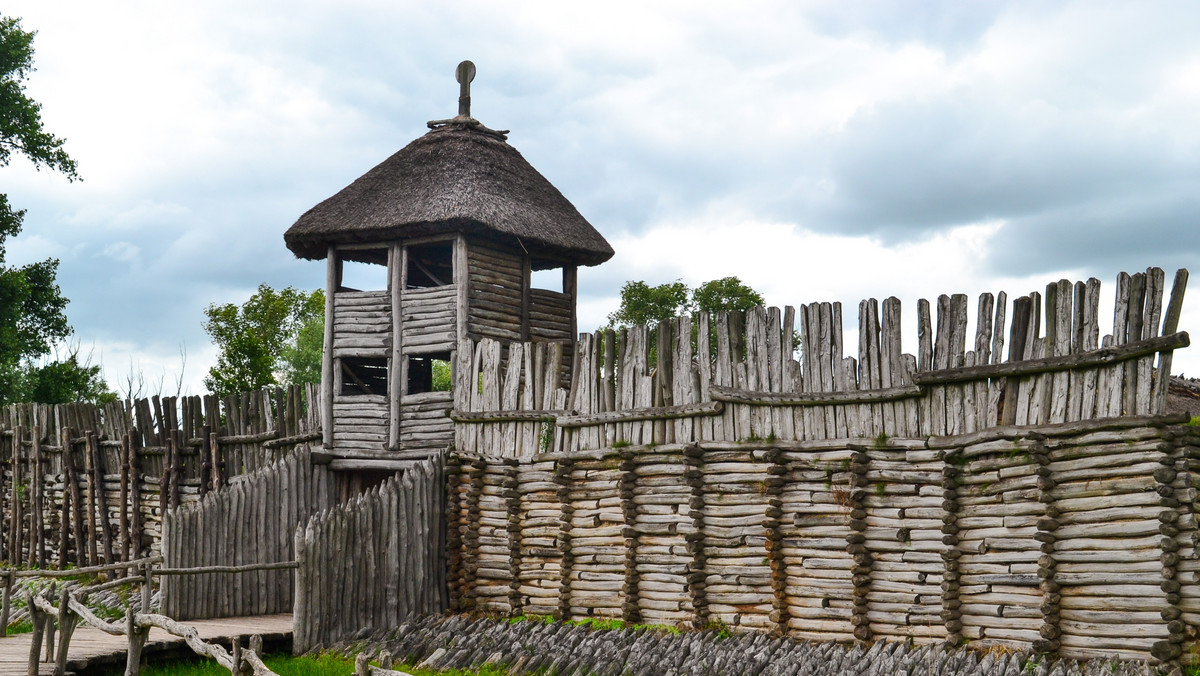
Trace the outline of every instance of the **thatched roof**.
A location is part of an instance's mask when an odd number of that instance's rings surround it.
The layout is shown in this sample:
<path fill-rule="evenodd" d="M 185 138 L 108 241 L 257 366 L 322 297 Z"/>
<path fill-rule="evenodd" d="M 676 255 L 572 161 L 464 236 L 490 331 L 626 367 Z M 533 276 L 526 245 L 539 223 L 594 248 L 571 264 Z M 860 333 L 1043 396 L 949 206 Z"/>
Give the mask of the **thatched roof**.
<path fill-rule="evenodd" d="M 480 233 L 507 241 L 541 259 L 557 259 L 581 265 L 596 265 L 611 258 L 614 250 L 569 201 L 496 132 L 483 128 L 472 119 L 455 118 L 409 144 L 336 194 L 309 210 L 285 233 L 285 243 L 297 256 L 310 259 L 325 258 L 330 243 L 383 242 L 397 238 L 459 231 Z"/>

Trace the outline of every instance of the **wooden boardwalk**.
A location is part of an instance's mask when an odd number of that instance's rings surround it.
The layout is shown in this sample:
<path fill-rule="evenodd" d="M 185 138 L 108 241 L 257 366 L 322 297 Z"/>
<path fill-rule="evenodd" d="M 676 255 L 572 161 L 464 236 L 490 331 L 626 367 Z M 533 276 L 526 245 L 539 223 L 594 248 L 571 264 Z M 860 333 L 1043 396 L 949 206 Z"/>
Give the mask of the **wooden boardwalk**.
<path fill-rule="evenodd" d="M 268 647 L 283 641 L 290 643 L 292 632 L 292 614 L 273 615 L 189 621 L 185 623 L 196 627 L 201 637 L 207 641 L 217 640 L 226 643 L 233 637 L 240 637 L 246 646 L 250 635 L 261 634 Z M 82 624 L 74 633 L 70 645 L 69 670 L 76 670 L 103 664 L 124 665 L 127 642 L 124 637 L 113 636 Z M 32 633 L 0 638 L 0 676 L 26 676 Z M 154 659 L 155 654 L 186 648 L 182 639 L 155 628 L 151 632 L 143 651 L 143 658 Z M 53 663 L 42 663 L 39 673 L 48 675 L 53 673 Z"/>

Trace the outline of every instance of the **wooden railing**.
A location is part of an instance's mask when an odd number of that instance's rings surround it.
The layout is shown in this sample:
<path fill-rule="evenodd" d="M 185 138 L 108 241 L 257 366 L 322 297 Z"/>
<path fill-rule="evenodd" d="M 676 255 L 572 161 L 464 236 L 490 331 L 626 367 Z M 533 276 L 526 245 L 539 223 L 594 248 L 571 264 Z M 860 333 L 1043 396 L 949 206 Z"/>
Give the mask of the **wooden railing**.
<path fill-rule="evenodd" d="M 136 572 L 107 582 L 73 589 L 65 588 L 57 592 L 57 603 L 47 597 L 56 595 L 54 587 L 26 595 L 33 631 L 30 649 L 28 675 L 37 676 L 44 647 L 46 661 L 54 661 L 54 676 L 66 674 L 70 641 L 75 630 L 81 622 L 113 636 L 124 636 L 128 640 L 125 676 L 136 676 L 140 673 L 141 653 L 151 629 L 158 628 L 180 638 L 199 656 L 212 659 L 232 674 L 252 673 L 256 676 L 279 676 L 263 663 L 261 636 L 252 636 L 248 649 L 242 649 L 238 637 L 233 639 L 231 650 L 201 639 L 196 628 L 163 615 L 149 612 L 153 577 L 255 571 L 297 567 L 294 561 L 232 566 L 215 566 L 191 568 L 167 568 L 158 566 L 162 557 L 152 557 L 137 561 L 64 571 L 8 570 L 3 573 L 6 580 L 4 614 L 5 627 L 13 581 L 19 578 L 62 578 L 86 574 Z M 137 612 L 132 606 L 127 608 L 123 620 L 109 621 L 101 618 L 85 604 L 87 596 L 127 585 L 140 585 L 141 602 Z M 58 644 L 55 650 L 55 630 L 58 634 Z"/>

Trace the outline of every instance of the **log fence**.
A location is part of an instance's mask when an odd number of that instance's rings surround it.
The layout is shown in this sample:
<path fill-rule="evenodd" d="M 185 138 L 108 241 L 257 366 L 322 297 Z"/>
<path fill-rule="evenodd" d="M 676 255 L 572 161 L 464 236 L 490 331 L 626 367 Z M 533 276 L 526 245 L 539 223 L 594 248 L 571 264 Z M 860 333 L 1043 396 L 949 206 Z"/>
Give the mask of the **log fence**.
<path fill-rule="evenodd" d="M 844 355 L 843 309 L 839 303 L 813 303 L 794 308 L 756 308 L 744 313 L 699 314 L 647 326 L 582 334 L 574 349 L 569 382 L 560 379 L 562 348 L 555 344 L 463 340 L 455 354 L 455 447 L 463 452 L 524 457 L 541 452 L 587 451 L 615 446 L 757 439 L 814 440 L 847 438 L 952 436 L 1004 425 L 1030 426 L 1164 412 L 1172 351 L 1190 344 L 1178 325 L 1188 272 L 1179 270 L 1164 309 L 1165 276 L 1161 268 L 1117 276 L 1112 333 L 1099 337 L 1100 283 L 1060 281 L 1008 303 L 1006 293 L 980 295 L 970 343 L 968 297 L 960 294 L 918 301 L 916 355 L 902 352 L 901 304 L 897 298 L 863 300 L 858 307 L 858 357 Z"/>
<path fill-rule="evenodd" d="M 297 653 L 360 635 L 383 631 L 414 615 L 440 612 L 447 607 L 446 585 L 444 495 L 445 481 L 439 458 L 420 461 L 345 504 L 313 516 L 295 532 L 296 570 L 293 647 Z"/>
<path fill-rule="evenodd" d="M 293 569 L 295 557 L 293 533 L 313 515 L 339 504 L 335 475 L 325 465 L 315 464 L 308 446 L 302 446 L 275 462 L 244 476 L 243 480 L 194 502 L 169 510 L 165 519 L 163 556 L 165 565 L 161 601 L 164 614 L 180 620 L 271 614 L 293 610 Z M 202 574 L 174 575 L 175 570 L 192 571 L 201 568 L 211 572 Z M 255 563 L 253 570 L 239 570 L 239 566 Z M 279 568 L 267 567 L 270 562 L 279 562 Z"/>
<path fill-rule="evenodd" d="M 314 386 L 294 386 L 284 390 L 266 390 L 218 399 L 214 396 L 146 399 L 93 406 L 88 404 L 48 405 L 16 404 L 0 410 L 0 556 L 12 564 L 46 567 L 84 566 L 136 559 L 160 551 L 163 513 L 180 504 L 196 501 L 216 488 L 238 483 L 247 475 L 285 455 L 290 449 L 320 438 L 320 415 Z"/>

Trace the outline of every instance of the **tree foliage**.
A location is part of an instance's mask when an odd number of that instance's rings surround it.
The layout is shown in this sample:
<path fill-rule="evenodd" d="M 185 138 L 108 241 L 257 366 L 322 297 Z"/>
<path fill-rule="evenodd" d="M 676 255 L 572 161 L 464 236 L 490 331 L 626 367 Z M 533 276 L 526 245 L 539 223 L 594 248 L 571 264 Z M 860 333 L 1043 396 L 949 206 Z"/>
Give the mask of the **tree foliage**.
<path fill-rule="evenodd" d="M 20 232 L 25 211 L 12 208 L 6 194 L 0 194 L 0 404 L 38 396 L 37 392 L 48 392 L 59 388 L 30 388 L 30 383 L 39 376 L 33 372 L 50 367 L 61 376 L 70 372 L 73 379 L 98 377 L 98 369 L 71 359 L 38 367 L 32 362 L 46 355 L 72 332 L 64 313 L 67 302 L 56 282 L 58 260 L 52 259 L 17 267 L 5 265 L 5 241 Z M 46 131 L 41 120 L 41 106 L 25 94 L 25 80 L 33 70 L 33 32 L 22 31 L 19 18 L 0 17 L 0 167 L 7 166 L 15 154 L 26 158 L 39 170 L 43 167 L 60 172 L 69 180 L 78 180 L 76 162 L 63 150 L 64 140 Z"/>
<path fill-rule="evenodd" d="M 206 319 L 204 327 L 219 349 L 217 361 L 203 381 L 211 392 L 222 395 L 252 390 L 287 382 L 304 382 L 293 378 L 320 378 L 320 342 L 323 338 L 323 322 L 316 325 L 316 318 L 324 318 L 324 291 L 303 292 L 289 286 L 277 292 L 266 284 L 261 284 L 255 294 L 240 306 L 235 304 L 209 305 L 205 311 Z M 309 367 L 314 339 L 317 346 L 315 371 Z"/>
<path fill-rule="evenodd" d="M 764 298 L 756 291 L 743 283 L 736 277 L 730 276 L 705 283 L 693 290 L 691 295 L 693 311 L 706 312 L 713 316 L 722 311 L 735 311 L 744 312 L 752 308 L 765 305 Z"/>
<path fill-rule="evenodd" d="M 33 402 L 49 404 L 61 404 L 77 402 L 88 402 L 98 404 L 116 401 L 118 397 L 116 393 L 109 391 L 108 386 L 101 374 L 101 365 L 92 364 L 89 359 L 80 360 L 78 348 L 73 348 L 67 358 L 53 361 L 40 366 L 32 366 L 25 373 L 25 395 L 22 399 Z"/>
<path fill-rule="evenodd" d="M 282 383 L 315 383 L 321 381 L 324 332 L 324 313 L 322 308 L 320 312 L 301 325 L 294 338 L 285 344 L 282 355 Z M 323 291 L 317 291 L 320 295 L 323 304 Z"/>
<path fill-rule="evenodd" d="M 619 327 L 646 324 L 655 325 L 659 322 L 683 315 L 701 311 L 714 315 L 722 311 L 744 311 L 764 304 L 764 299 L 758 292 L 731 276 L 707 282 L 692 290 L 680 280 L 651 287 L 643 281 L 629 281 L 621 288 L 621 304 L 618 310 L 608 315 L 609 327 Z"/>
<path fill-rule="evenodd" d="M 609 327 L 629 326 L 645 324 L 654 324 L 690 312 L 691 305 L 690 290 L 681 280 L 651 287 L 643 281 L 628 281 L 621 287 L 621 304 L 618 310 L 608 315 Z"/>

